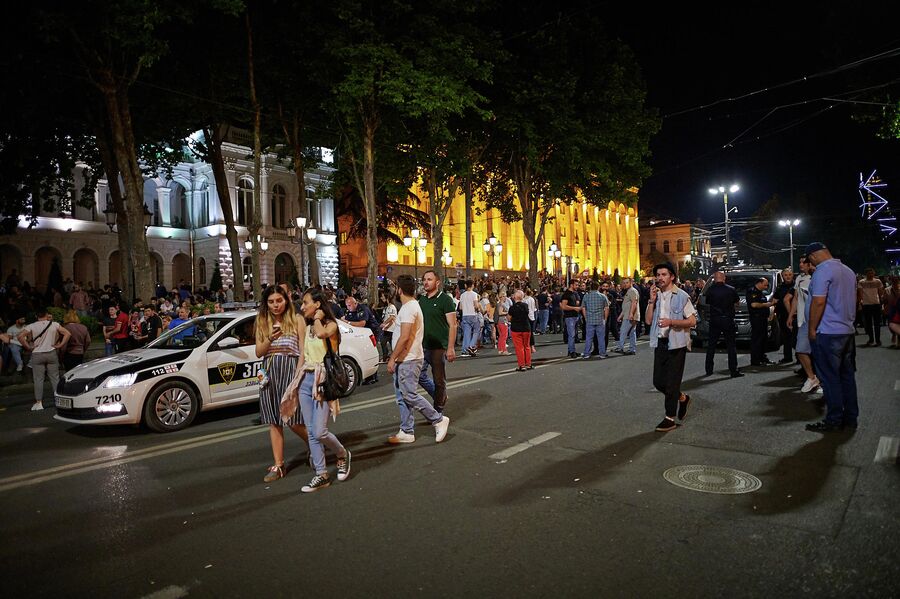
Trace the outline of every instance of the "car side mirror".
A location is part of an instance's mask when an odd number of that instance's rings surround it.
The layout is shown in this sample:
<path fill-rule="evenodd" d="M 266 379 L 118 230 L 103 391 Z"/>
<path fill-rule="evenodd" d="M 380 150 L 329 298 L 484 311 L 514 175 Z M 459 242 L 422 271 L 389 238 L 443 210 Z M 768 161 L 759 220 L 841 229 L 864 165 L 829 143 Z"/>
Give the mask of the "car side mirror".
<path fill-rule="evenodd" d="M 238 339 L 233 337 L 225 337 L 218 342 L 218 347 L 221 349 L 225 349 L 237 347 L 241 344 Z"/>

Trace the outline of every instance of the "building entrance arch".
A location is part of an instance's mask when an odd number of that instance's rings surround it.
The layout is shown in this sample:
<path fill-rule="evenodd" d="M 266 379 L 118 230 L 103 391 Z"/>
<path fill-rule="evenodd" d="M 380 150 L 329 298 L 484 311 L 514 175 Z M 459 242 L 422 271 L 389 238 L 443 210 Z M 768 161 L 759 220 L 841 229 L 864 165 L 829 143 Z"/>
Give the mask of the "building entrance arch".
<path fill-rule="evenodd" d="M 173 275 L 172 286 L 175 288 L 180 285 L 182 280 L 190 286 L 192 270 L 190 257 L 187 254 L 179 253 L 174 256 L 172 263 Z"/>
<path fill-rule="evenodd" d="M 92 250 L 88 248 L 81 248 L 75 252 L 73 259 L 73 278 L 74 282 L 84 287 L 88 287 L 91 283 L 95 289 L 99 284 L 99 259 L 96 253 Z"/>
<path fill-rule="evenodd" d="M 35 276 L 34 287 L 41 292 L 46 292 L 51 285 L 62 291 L 61 253 L 55 248 L 47 246 L 39 248 L 35 254 Z M 51 278 L 59 280 L 51 281 Z"/>
<path fill-rule="evenodd" d="M 277 255 L 274 262 L 275 284 L 285 283 L 289 283 L 297 278 L 297 271 L 293 256 L 288 253 L 284 252 Z"/>

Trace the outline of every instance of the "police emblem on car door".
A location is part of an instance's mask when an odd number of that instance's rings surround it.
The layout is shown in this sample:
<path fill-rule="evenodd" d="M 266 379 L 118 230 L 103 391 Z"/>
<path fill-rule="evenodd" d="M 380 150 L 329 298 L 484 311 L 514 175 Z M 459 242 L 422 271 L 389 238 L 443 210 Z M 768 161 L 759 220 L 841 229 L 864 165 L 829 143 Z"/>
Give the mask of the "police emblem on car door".
<path fill-rule="evenodd" d="M 207 352 L 207 369 L 211 402 L 217 402 L 246 399 L 257 395 L 258 382 L 257 377 L 261 363 L 255 354 L 255 340 L 252 334 L 253 319 L 249 319 L 228 327 Z"/>

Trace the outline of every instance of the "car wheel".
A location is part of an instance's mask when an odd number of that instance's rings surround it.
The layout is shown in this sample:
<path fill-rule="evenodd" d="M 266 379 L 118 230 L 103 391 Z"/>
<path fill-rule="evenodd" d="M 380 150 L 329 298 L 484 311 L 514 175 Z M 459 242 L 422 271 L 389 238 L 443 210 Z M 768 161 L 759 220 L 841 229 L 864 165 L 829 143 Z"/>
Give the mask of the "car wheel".
<path fill-rule="evenodd" d="M 181 430 L 189 426 L 196 416 L 200 406 L 194 390 L 188 384 L 178 381 L 171 381 L 161 385 L 151 392 L 144 404 L 144 421 L 151 430 L 162 433 Z"/>
<path fill-rule="evenodd" d="M 361 370 L 354 360 L 346 357 L 342 357 L 343 362 L 347 373 L 349 383 L 346 392 L 341 396 L 346 397 L 352 394 L 362 380 L 362 375 Z"/>

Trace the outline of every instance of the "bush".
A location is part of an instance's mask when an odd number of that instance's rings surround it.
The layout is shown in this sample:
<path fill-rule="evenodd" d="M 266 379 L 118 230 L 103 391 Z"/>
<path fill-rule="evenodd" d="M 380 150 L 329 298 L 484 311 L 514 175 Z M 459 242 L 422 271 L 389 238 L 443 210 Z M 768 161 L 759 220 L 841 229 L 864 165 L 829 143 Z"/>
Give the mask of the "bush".
<path fill-rule="evenodd" d="M 59 323 L 62 323 L 65 317 L 66 309 L 62 308 L 50 307 L 47 309 L 48 313 L 52 315 L 53 320 Z"/>
<path fill-rule="evenodd" d="M 95 318 L 91 316 L 80 316 L 80 323 L 86 326 L 92 338 L 102 337 L 102 328 L 100 322 Z"/>

